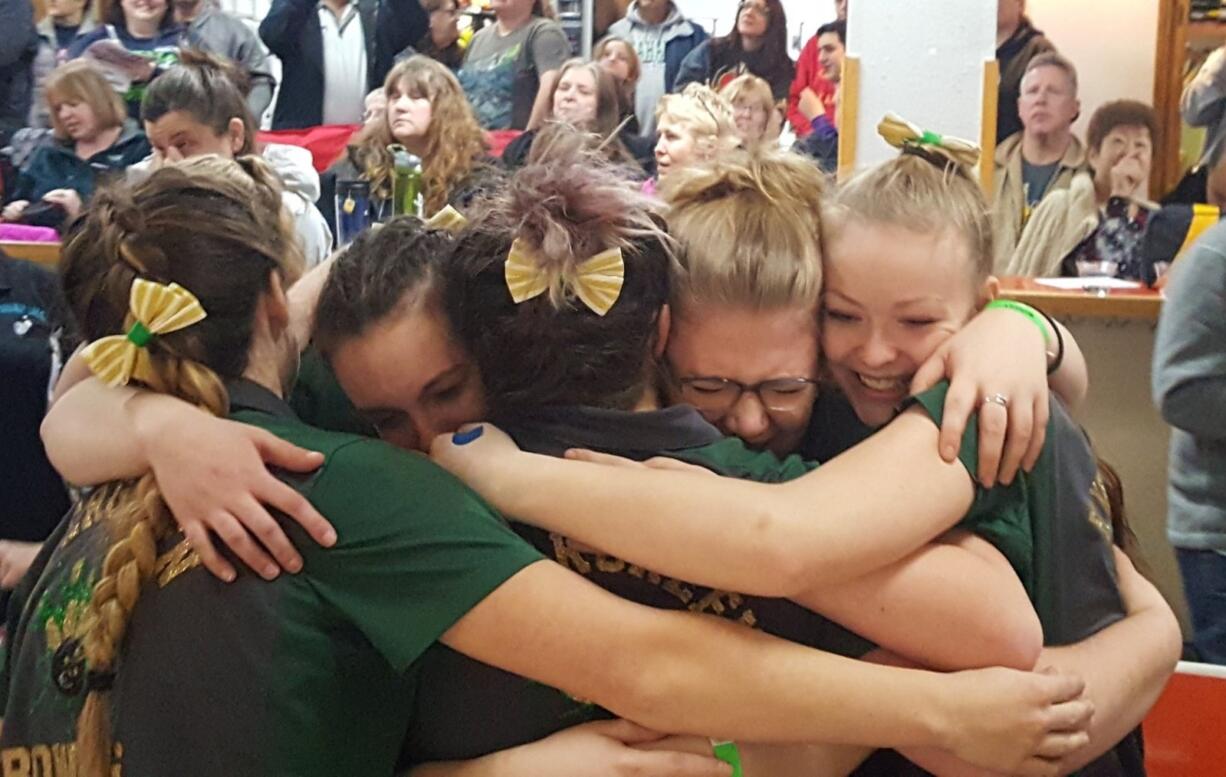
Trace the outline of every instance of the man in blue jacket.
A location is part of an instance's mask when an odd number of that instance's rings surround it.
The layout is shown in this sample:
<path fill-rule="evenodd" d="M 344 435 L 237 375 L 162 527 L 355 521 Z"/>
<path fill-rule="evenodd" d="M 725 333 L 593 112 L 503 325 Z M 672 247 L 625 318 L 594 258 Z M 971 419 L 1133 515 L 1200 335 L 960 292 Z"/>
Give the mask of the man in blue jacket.
<path fill-rule="evenodd" d="M 429 18 L 418 0 L 274 0 L 259 29 L 261 39 L 283 64 L 282 84 L 273 116 L 273 129 L 297 129 L 327 124 L 361 124 L 365 93 L 380 87 L 397 53 L 419 40 L 428 30 Z"/>
<path fill-rule="evenodd" d="M 686 19 L 671 0 L 635 0 L 629 7 L 625 17 L 609 27 L 608 33 L 630 41 L 640 59 L 641 73 L 636 89 L 636 114 L 643 135 L 654 135 L 656 105 L 662 96 L 672 91 L 682 60 L 710 36 L 700 25 Z"/>

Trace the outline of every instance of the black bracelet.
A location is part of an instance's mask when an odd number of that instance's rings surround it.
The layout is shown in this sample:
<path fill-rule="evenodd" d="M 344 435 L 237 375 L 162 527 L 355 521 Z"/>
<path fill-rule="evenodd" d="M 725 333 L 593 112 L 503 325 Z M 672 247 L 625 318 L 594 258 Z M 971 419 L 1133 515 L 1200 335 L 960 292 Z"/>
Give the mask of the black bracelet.
<path fill-rule="evenodd" d="M 1047 369 L 1047 374 L 1050 375 L 1054 373 L 1059 369 L 1063 362 L 1065 354 L 1065 345 L 1061 330 L 1054 318 L 1040 308 L 1035 308 L 1047 321 L 1055 335 L 1057 346 L 1056 354 L 1054 359 Z"/>

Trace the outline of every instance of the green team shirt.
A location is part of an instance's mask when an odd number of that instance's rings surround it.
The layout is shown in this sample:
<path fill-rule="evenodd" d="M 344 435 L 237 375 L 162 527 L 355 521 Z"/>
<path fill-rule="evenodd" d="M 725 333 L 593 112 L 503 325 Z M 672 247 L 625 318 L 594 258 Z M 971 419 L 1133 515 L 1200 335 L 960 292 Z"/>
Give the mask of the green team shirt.
<path fill-rule="evenodd" d="M 336 528 L 339 540 L 332 549 L 321 549 L 292 522 L 282 523 L 305 559 L 304 571 L 267 583 L 246 572 L 228 586 L 210 576 L 177 533 L 162 544 L 156 578 L 144 586 L 130 624 L 111 696 L 116 763 L 124 777 L 318 775 L 390 775 L 410 720 L 421 655 L 449 628 L 502 582 L 542 557 L 513 534 L 472 492 L 423 457 L 403 453 L 377 441 L 316 430 L 301 423 L 279 399 L 252 383 L 231 387 L 232 418 L 265 429 L 293 443 L 325 453 L 326 463 L 315 474 L 290 481 Z M 99 488 L 74 511 L 22 613 L 8 659 L 6 716 L 0 743 L 0 772 L 6 777 L 75 775 L 75 725 L 90 673 L 79 646 L 91 593 L 109 542 L 108 525 L 118 484 Z"/>
<path fill-rule="evenodd" d="M 469 759 L 536 740 L 573 725 L 609 715 L 601 708 L 568 697 L 558 691 L 474 661 L 438 644 L 426 652 L 416 695 L 417 708 L 406 745 L 405 764 Z M 624 412 L 581 407 L 548 408 L 496 421 L 524 450 L 558 456 L 571 447 L 589 448 L 640 460 L 663 454 L 697 464 L 722 475 L 764 482 L 782 482 L 804 475 L 810 468 L 796 456 L 781 461 L 771 454 L 749 450 L 739 438 L 726 439 L 690 407 L 679 406 L 653 412 Z M 546 556 L 597 585 L 625 599 L 661 609 L 683 610 L 726 618 L 794 642 L 849 656 L 860 656 L 872 648 L 871 644 L 823 617 L 786 599 L 758 597 L 718 590 L 663 576 L 584 546 L 564 536 L 514 522 L 511 528 Z"/>
<path fill-rule="evenodd" d="M 1020 472 L 1011 484 L 984 489 L 977 479 L 979 451 L 977 417 L 970 416 L 958 456 L 974 483 L 975 493 L 971 509 L 958 525 L 989 540 L 1010 561 L 1030 596 L 1043 627 L 1046 645 L 1055 646 L 1078 642 L 1125 616 L 1117 585 L 1104 483 L 1089 441 L 1056 399 L 1052 401 L 1044 448 L 1032 472 Z M 942 422 L 948 383 L 943 383 L 911 399 L 908 404 L 920 406 L 938 427 Z"/>

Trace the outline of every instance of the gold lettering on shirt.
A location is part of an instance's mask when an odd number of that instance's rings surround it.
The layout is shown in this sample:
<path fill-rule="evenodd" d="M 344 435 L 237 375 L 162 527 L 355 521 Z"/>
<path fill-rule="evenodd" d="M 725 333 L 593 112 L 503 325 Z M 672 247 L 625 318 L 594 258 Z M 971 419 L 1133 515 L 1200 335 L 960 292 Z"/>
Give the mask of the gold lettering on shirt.
<path fill-rule="evenodd" d="M 9 747 L 0 752 L 0 777 L 79 777 L 76 742 L 51 744 L 39 744 L 28 747 Z M 122 744 L 115 742 L 110 777 L 122 777 L 122 763 L 123 749 Z"/>
<path fill-rule="evenodd" d="M 591 576 L 594 571 L 606 574 L 624 574 L 658 587 L 669 594 L 690 611 L 711 614 L 735 620 L 750 627 L 757 627 L 758 620 L 752 609 L 745 606 L 745 598 L 740 594 L 716 590 L 711 590 L 700 596 L 690 584 L 671 578 L 666 578 L 620 559 L 594 550 L 556 533 L 551 533 L 549 537 L 553 548 L 555 560 L 560 564 L 584 576 Z"/>

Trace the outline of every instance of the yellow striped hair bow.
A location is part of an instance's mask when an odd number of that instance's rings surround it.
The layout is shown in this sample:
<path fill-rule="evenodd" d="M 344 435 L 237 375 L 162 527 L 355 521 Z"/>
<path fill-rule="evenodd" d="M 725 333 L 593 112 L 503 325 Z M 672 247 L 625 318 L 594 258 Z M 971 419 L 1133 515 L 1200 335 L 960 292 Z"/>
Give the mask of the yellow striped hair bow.
<path fill-rule="evenodd" d="M 453 233 L 460 232 L 468 224 L 468 219 L 451 205 L 447 205 L 426 220 L 425 224 L 426 228 L 445 230 Z"/>
<path fill-rule="evenodd" d="M 979 163 L 981 150 L 977 144 L 959 138 L 944 136 L 925 130 L 890 112 L 880 122 L 877 129 L 882 138 L 894 148 L 903 148 L 908 145 L 917 146 L 928 146 L 942 149 L 957 163 L 971 169 Z"/>
<path fill-rule="evenodd" d="M 176 284 L 164 285 L 138 277 L 131 286 L 129 318 L 133 321 L 126 335 L 114 335 L 100 339 L 88 346 L 81 354 L 94 373 L 110 387 L 123 386 L 133 379 L 147 380 L 152 372 L 146 347 L 154 337 L 183 329 L 199 322 L 207 315 L 197 298 L 190 292 Z"/>
<path fill-rule="evenodd" d="M 518 239 L 513 243 L 505 265 L 505 275 L 507 286 L 515 303 L 519 304 L 536 297 L 550 290 L 559 280 L 581 300 L 585 306 L 601 317 L 606 315 L 619 298 L 624 283 L 625 267 L 621 248 L 614 248 L 603 251 L 577 265 L 574 272 L 559 276 L 541 267 L 534 252 Z"/>

